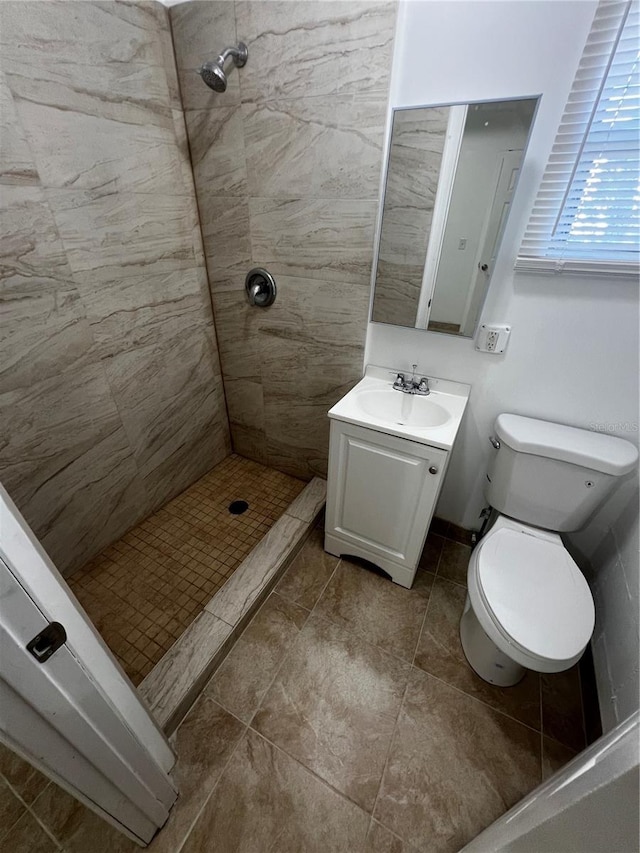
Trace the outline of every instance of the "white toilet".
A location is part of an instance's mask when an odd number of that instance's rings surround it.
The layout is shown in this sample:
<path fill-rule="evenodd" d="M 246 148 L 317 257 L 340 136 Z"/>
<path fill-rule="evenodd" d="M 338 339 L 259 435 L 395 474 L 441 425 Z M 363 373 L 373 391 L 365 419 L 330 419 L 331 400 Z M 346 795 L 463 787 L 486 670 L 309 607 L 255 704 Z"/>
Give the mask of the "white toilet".
<path fill-rule="evenodd" d="M 633 469 L 639 456 L 635 446 L 620 438 L 511 414 L 501 414 L 495 422 L 496 438 L 490 439 L 497 450 L 490 466 L 485 491 L 486 498 L 493 509 L 491 527 L 472 554 L 468 569 L 468 594 L 460 626 L 461 645 L 472 668 L 486 681 L 504 687 L 517 683 L 528 669 L 552 673 L 567 669 L 580 659 L 593 631 L 596 618 L 592 596 L 584 576 L 563 545 L 559 532 L 579 530 L 613 487 L 617 478 Z"/>

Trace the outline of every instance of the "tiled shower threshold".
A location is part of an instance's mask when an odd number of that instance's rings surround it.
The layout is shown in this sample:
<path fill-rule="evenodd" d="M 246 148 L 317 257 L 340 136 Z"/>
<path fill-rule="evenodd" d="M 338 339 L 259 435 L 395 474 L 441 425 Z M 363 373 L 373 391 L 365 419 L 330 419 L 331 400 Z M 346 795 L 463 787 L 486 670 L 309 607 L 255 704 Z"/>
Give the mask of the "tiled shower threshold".
<path fill-rule="evenodd" d="M 303 545 L 313 528 L 326 500 L 326 481 L 317 477 L 310 481 L 204 608 L 139 685 L 138 690 L 148 705 L 154 717 L 167 734 L 171 734 L 186 714 L 208 680 L 222 661 L 252 616 Z"/>

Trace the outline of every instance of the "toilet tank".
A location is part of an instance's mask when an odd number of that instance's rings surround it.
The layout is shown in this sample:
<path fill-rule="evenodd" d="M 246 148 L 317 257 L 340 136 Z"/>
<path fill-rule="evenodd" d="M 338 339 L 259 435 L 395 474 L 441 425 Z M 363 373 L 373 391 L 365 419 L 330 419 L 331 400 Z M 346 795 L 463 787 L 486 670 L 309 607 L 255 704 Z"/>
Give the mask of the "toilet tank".
<path fill-rule="evenodd" d="M 485 495 L 490 505 L 503 514 L 535 526 L 558 532 L 578 530 L 584 525 L 594 510 L 610 492 L 619 477 L 634 469 L 637 463 L 638 452 L 635 446 L 626 440 L 604 434 L 512 414 L 500 414 L 495 423 L 495 430 L 500 446 L 493 456 L 487 475 Z"/>

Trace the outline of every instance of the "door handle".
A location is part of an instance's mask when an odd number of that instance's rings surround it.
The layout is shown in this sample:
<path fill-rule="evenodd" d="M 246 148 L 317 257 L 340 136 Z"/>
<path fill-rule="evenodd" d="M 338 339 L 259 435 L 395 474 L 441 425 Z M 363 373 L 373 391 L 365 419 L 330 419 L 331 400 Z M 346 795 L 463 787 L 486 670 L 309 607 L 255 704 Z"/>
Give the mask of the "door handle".
<path fill-rule="evenodd" d="M 54 621 L 50 623 L 27 644 L 26 648 L 39 663 L 43 663 L 49 659 L 67 640 L 66 632 L 63 626 L 59 623 Z"/>

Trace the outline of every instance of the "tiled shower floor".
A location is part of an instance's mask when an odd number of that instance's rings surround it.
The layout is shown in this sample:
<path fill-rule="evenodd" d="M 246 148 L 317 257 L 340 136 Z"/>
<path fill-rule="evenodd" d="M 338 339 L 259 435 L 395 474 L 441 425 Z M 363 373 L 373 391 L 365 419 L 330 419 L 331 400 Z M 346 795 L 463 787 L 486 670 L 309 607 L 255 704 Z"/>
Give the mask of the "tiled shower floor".
<path fill-rule="evenodd" d="M 106 549 L 66 580 L 134 684 L 141 682 L 304 487 L 303 481 L 232 454 L 189 488 Z M 228 512 L 229 503 L 239 499 L 247 501 L 250 508 L 240 516 Z"/>

